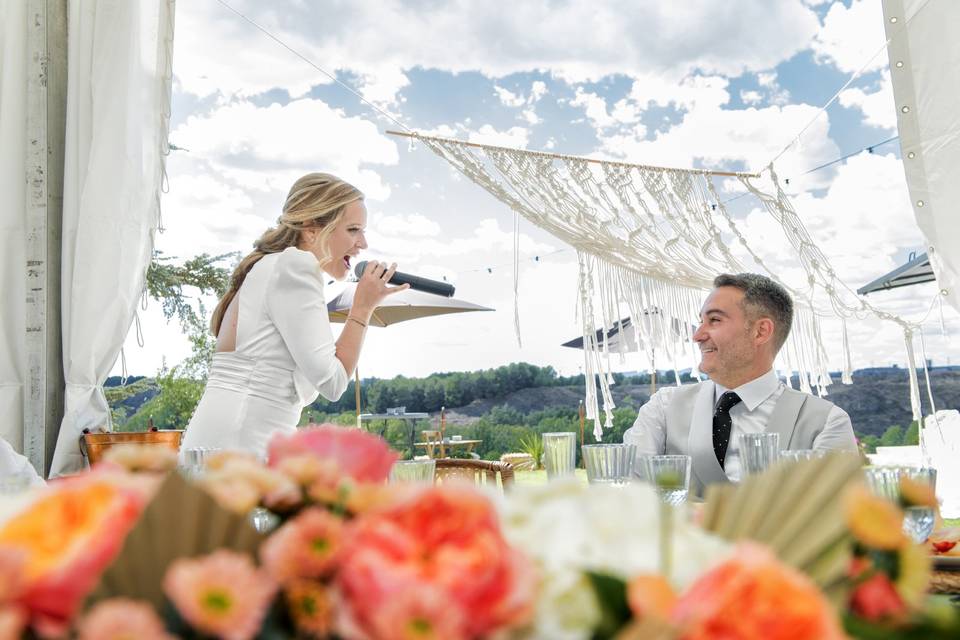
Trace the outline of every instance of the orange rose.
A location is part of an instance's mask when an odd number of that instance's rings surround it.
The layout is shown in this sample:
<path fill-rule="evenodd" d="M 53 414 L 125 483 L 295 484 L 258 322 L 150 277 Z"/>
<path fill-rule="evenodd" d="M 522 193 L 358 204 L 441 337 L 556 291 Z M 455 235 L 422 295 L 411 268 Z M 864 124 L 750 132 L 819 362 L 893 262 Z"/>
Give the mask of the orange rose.
<path fill-rule="evenodd" d="M 831 640 L 844 638 L 835 613 L 815 584 L 802 574 L 778 561 L 768 549 L 752 543 L 742 543 L 737 548 L 734 556 L 706 573 L 679 599 L 671 619 L 681 630 L 681 637 L 686 640 L 722 638 L 729 640 L 775 640 L 779 639 L 804 640 Z"/>
<path fill-rule="evenodd" d="M 119 551 L 124 538 L 141 512 L 146 499 L 141 492 L 126 485 L 127 475 L 96 471 L 54 483 L 44 494 L 25 510 L 6 522 L 0 530 L 0 546 L 20 550 L 25 560 L 23 573 L 24 589 L 19 600 L 38 624 L 47 629 L 64 628 L 86 595 L 95 585 L 101 573 Z"/>

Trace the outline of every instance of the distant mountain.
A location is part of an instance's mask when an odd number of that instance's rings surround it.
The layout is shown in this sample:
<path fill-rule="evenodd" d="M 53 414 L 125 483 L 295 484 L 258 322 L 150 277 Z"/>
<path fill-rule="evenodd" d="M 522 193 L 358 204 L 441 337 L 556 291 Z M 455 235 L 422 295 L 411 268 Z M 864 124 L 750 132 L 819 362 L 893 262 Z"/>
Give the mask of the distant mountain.
<path fill-rule="evenodd" d="M 834 374 L 835 383 L 829 387 L 827 399 L 838 405 L 850 414 L 855 430 L 861 434 L 881 436 L 889 426 L 898 425 L 906 429 L 912 421 L 908 376 L 904 368 L 891 367 L 859 370 L 853 373 L 854 385 L 841 385 L 839 374 Z M 583 395 L 583 384 L 567 384 L 574 379 L 554 379 L 554 385 L 524 387 L 505 394 L 487 395 L 478 392 L 479 398 L 463 406 L 447 408 L 447 419 L 450 424 L 468 424 L 476 421 L 497 406 L 507 406 L 523 414 L 558 408 L 569 410 L 573 416 Z M 960 409 L 960 367 L 941 367 L 930 369 L 931 383 L 936 409 Z M 610 387 L 617 406 L 638 408 L 650 398 L 649 384 L 628 383 L 634 378 L 627 378 L 628 382 Z M 158 389 L 150 381 L 144 390 L 120 401 L 127 416 L 133 415 L 140 406 L 158 393 Z M 364 380 L 362 385 L 364 396 L 374 396 L 377 386 L 391 381 Z M 924 414 L 931 412 L 926 389 L 921 375 L 921 396 Z M 417 406 L 417 401 L 407 401 L 405 410 L 437 412 L 433 408 Z M 351 405 L 328 410 L 333 412 L 352 411 L 352 390 L 347 391 Z M 120 383 L 119 378 L 108 380 L 107 386 L 115 387 Z M 130 377 L 127 384 L 143 378 Z"/>
<path fill-rule="evenodd" d="M 881 435 L 889 426 L 898 425 L 905 429 L 912 421 L 908 377 L 905 369 L 892 367 L 880 369 L 870 369 L 854 372 L 852 385 L 839 384 L 839 374 L 834 376 L 837 382 L 829 387 L 827 398 L 849 413 L 856 431 L 865 435 Z M 575 412 L 583 393 L 582 386 L 572 386 L 522 389 L 500 397 L 477 400 L 463 407 L 448 409 L 447 418 L 451 424 L 463 424 L 473 422 L 496 406 L 505 405 L 522 413 L 529 413 L 549 408 L 566 407 Z M 937 409 L 960 409 L 960 367 L 945 367 L 930 370 L 931 386 Z M 618 407 L 627 406 L 639 407 L 649 399 L 649 385 L 628 384 L 611 386 L 614 401 Z M 930 411 L 925 385 L 921 375 L 921 396 L 924 415 Z"/>

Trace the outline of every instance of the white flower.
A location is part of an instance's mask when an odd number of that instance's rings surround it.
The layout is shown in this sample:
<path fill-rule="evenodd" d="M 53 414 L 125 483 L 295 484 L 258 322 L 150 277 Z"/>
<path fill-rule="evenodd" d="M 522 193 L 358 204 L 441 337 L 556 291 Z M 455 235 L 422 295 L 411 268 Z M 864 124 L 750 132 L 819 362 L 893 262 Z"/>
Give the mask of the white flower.
<path fill-rule="evenodd" d="M 504 533 L 508 540 L 535 560 L 542 572 L 544 583 L 539 596 L 532 638 L 560 638 L 564 640 L 590 637 L 599 615 L 593 591 L 583 573 L 587 570 L 611 574 L 626 581 L 640 573 L 659 573 L 660 500 L 649 485 L 636 483 L 625 487 L 587 486 L 572 479 L 539 486 L 519 486 L 500 503 Z M 704 532 L 681 517 L 675 517 L 673 532 L 672 572 L 668 577 L 675 588 L 682 589 L 728 552 L 726 543 Z"/>

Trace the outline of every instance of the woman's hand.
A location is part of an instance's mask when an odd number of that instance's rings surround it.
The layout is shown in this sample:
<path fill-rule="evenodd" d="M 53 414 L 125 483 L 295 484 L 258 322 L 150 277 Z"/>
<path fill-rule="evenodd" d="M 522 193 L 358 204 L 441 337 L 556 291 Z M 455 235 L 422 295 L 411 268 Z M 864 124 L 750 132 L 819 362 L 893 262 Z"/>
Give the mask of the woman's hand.
<path fill-rule="evenodd" d="M 369 260 L 362 275 L 358 281 L 350 314 L 364 322 L 368 322 L 371 314 L 382 302 L 385 298 L 394 293 L 408 289 L 409 283 L 394 287 L 388 286 L 388 282 L 395 272 L 397 267 L 396 263 L 391 264 L 389 268 L 383 263 Z"/>

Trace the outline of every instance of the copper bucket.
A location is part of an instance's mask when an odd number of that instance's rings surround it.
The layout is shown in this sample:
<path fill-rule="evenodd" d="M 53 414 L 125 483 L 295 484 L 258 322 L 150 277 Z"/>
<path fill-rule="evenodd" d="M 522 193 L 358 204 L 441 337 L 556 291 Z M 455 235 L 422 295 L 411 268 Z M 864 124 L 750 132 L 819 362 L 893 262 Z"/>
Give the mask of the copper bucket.
<path fill-rule="evenodd" d="M 144 432 L 119 432 L 97 433 L 84 433 L 80 439 L 80 450 L 90 465 L 96 464 L 110 447 L 121 444 L 144 444 L 170 447 L 174 451 L 178 451 L 184 430 L 152 430 Z"/>

